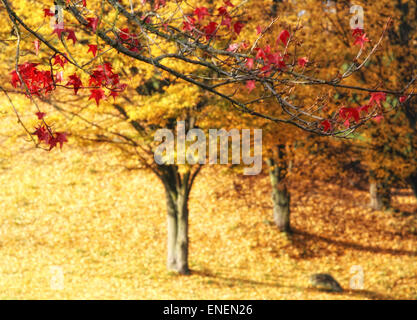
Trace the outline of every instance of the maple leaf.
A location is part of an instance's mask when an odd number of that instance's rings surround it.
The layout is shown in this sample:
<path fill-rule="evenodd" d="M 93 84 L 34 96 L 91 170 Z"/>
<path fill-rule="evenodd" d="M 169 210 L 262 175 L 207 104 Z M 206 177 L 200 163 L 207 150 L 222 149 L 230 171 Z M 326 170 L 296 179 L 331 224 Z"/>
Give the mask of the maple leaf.
<path fill-rule="evenodd" d="M 49 17 L 47 16 L 52 17 L 56 15 L 52 12 L 51 12 L 49 8 L 45 8 L 44 10 L 43 8 L 44 13 L 44 17 Z"/>
<path fill-rule="evenodd" d="M 63 23 L 57 23 L 59 24 L 55 24 L 54 27 L 52 34 L 57 34 L 58 38 L 61 39 L 62 33 L 63 33 L 65 29 L 64 28 Z"/>
<path fill-rule="evenodd" d="M 258 35 L 262 33 L 263 31 L 262 27 L 258 25 L 256 28 L 257 34 Z"/>
<path fill-rule="evenodd" d="M 73 75 L 69 76 L 69 80 L 66 85 L 68 86 L 69 85 L 73 86 L 74 92 L 76 96 L 79 89 L 82 85 L 82 82 L 75 72 Z"/>
<path fill-rule="evenodd" d="M 50 135 L 47 129 L 42 125 L 34 128 L 36 129 L 32 134 L 37 136 L 39 142 L 45 141 L 43 142 L 48 143 L 50 138 Z"/>
<path fill-rule="evenodd" d="M 356 108 L 351 108 L 353 107 L 348 108 L 346 107 L 342 107 L 339 111 L 340 117 L 348 121 L 352 118 L 356 121 L 354 122 L 359 122 L 360 118 L 359 110 Z"/>
<path fill-rule="evenodd" d="M 35 114 L 39 120 L 43 119 L 46 114 L 47 113 L 44 113 L 39 111 L 35 113 Z"/>
<path fill-rule="evenodd" d="M 194 18 L 190 16 L 186 16 L 184 21 L 183 22 L 183 30 L 186 31 L 192 31 L 194 29 L 195 23 L 196 22 Z"/>
<path fill-rule="evenodd" d="M 236 22 L 233 26 L 235 33 L 239 35 L 244 26 L 244 24 L 243 23 L 238 21 L 239 22 Z"/>
<path fill-rule="evenodd" d="M 229 0 L 225 0 L 224 2 L 226 6 L 233 7 L 235 6 L 230 2 L 232 1 Z"/>
<path fill-rule="evenodd" d="M 246 65 L 247 69 L 251 70 L 253 68 L 254 64 L 254 59 L 252 58 L 248 58 L 246 62 Z"/>
<path fill-rule="evenodd" d="M 68 61 L 66 57 L 60 55 L 56 55 L 58 56 L 55 56 L 54 65 L 59 64 L 63 69 L 64 67 L 64 66 Z"/>
<path fill-rule="evenodd" d="M 255 52 L 256 50 L 257 52 L 256 58 L 257 60 L 262 58 L 263 59 L 267 58 L 266 57 L 266 55 L 263 49 L 259 48 L 255 48 Z"/>
<path fill-rule="evenodd" d="M 352 35 L 353 37 L 360 36 L 362 36 L 364 33 L 364 29 L 359 28 L 355 28 L 354 30 L 353 28 Z"/>
<path fill-rule="evenodd" d="M 220 16 L 229 17 L 229 15 L 226 7 L 223 6 L 218 9 L 219 13 Z"/>
<path fill-rule="evenodd" d="M 253 91 L 256 87 L 255 81 L 254 80 L 250 80 L 246 82 L 246 87 L 249 91 L 249 93 Z"/>
<path fill-rule="evenodd" d="M 308 57 L 301 57 L 303 58 L 299 58 L 298 61 L 298 65 L 302 67 L 305 67 L 306 65 L 309 61 L 307 58 Z"/>
<path fill-rule="evenodd" d="M 68 142 L 67 136 L 68 134 L 64 132 L 56 132 L 55 135 L 54 139 L 53 137 L 54 147 L 58 142 L 60 146 L 60 149 L 62 149 L 64 143 L 67 142 Z"/>
<path fill-rule="evenodd" d="M 223 19 L 222 20 L 221 25 L 223 25 L 227 26 L 228 29 L 230 29 L 232 22 L 232 20 L 230 16 L 228 16 Z"/>
<path fill-rule="evenodd" d="M 369 103 L 370 105 L 374 105 L 377 104 L 380 108 L 381 106 L 381 102 L 386 101 L 386 93 L 380 92 L 374 92 L 376 93 L 371 93 L 371 97 Z"/>
<path fill-rule="evenodd" d="M 289 44 L 288 43 L 289 37 L 290 39 L 290 34 L 288 30 L 284 29 L 283 32 L 282 30 L 279 36 L 278 35 L 277 44 L 279 40 L 280 41 L 285 45 Z"/>
<path fill-rule="evenodd" d="M 91 92 L 91 94 L 89 98 L 89 100 L 94 98 L 98 107 L 99 105 L 100 100 L 105 99 L 105 97 L 104 90 L 100 89 L 93 89 L 89 91 Z"/>
<path fill-rule="evenodd" d="M 87 53 L 91 52 L 95 58 L 97 51 L 97 45 L 91 44 L 87 45 L 89 46 L 89 48 L 87 52 Z"/>
<path fill-rule="evenodd" d="M 38 39 L 37 39 L 35 40 L 34 41 L 34 46 L 36 54 L 37 56 L 39 53 L 39 51 L 40 43 Z"/>
<path fill-rule="evenodd" d="M 21 85 L 21 82 L 19 77 L 16 71 L 15 70 L 10 73 L 12 77 L 11 82 L 14 88 L 16 88 L 16 87 Z"/>
<path fill-rule="evenodd" d="M 125 41 L 131 38 L 131 36 L 128 28 L 124 28 L 122 29 L 121 29 L 119 33 L 119 37 L 124 41 Z"/>
<path fill-rule="evenodd" d="M 194 10 L 194 14 L 197 16 L 199 21 L 201 21 L 206 16 L 210 15 L 208 9 L 205 7 L 199 7 Z"/>
<path fill-rule="evenodd" d="M 210 22 L 207 26 L 202 29 L 204 30 L 206 37 L 206 39 L 209 40 L 215 35 L 217 28 L 218 24 L 215 22 Z"/>
<path fill-rule="evenodd" d="M 67 40 L 72 40 L 73 42 L 74 45 L 77 41 L 77 39 L 75 33 L 73 29 L 66 29 L 64 30 L 68 33 Z"/>
<path fill-rule="evenodd" d="M 371 108 L 371 105 L 367 104 L 369 105 L 366 105 L 359 107 L 359 111 L 362 112 L 362 111 L 366 113 L 369 113 L 369 109 Z"/>
<path fill-rule="evenodd" d="M 332 128 L 331 122 L 327 119 L 325 120 L 320 123 L 323 128 L 323 131 L 327 132 L 331 130 Z"/>
<path fill-rule="evenodd" d="M 86 19 L 88 22 L 87 27 L 91 28 L 94 33 L 95 33 L 99 22 L 99 19 L 95 17 L 89 17 Z"/>
<path fill-rule="evenodd" d="M 355 40 L 354 45 L 359 45 L 362 50 L 366 42 L 369 42 L 369 39 L 367 38 L 365 33 L 361 35 L 356 37 Z"/>

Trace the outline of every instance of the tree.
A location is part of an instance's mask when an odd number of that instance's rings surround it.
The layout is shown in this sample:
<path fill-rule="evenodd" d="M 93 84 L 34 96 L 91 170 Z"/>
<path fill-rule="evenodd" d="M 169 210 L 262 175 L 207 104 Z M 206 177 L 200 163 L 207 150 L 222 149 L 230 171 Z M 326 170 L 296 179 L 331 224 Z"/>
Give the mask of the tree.
<path fill-rule="evenodd" d="M 208 1 L 177 2 L 161 0 L 143 1 L 141 5 L 110 0 L 104 1 L 58 1 L 51 12 L 47 0 L 36 10 L 27 10 L 27 1 L 10 2 L 2 0 L 1 17 L 11 23 L 2 27 L 2 38 L 16 45 L 5 47 L 1 63 L 9 74 L 10 84 L 1 88 L 12 104 L 20 123 L 37 146 L 50 150 L 67 142 L 68 131 L 57 131 L 42 108 L 48 103 L 68 119 L 67 126 L 72 135 L 96 143 L 105 142 L 113 145 L 139 162 L 139 166 L 153 171 L 163 183 L 166 192 L 168 220 L 168 267 L 184 274 L 188 273 L 188 197 L 195 178 L 202 167 L 198 164 L 154 163 L 153 156 L 157 145 L 152 139 L 159 128 L 174 130 L 182 120 L 186 130 L 200 124 L 199 112 L 211 105 L 222 103 L 227 108 L 233 108 L 249 116 L 266 121 L 293 125 L 306 131 L 328 136 L 347 136 L 382 111 L 380 104 L 375 103 L 361 113 L 322 99 L 323 92 L 315 93 L 311 88 L 321 87 L 325 90 L 359 91 L 375 96 L 388 94 L 399 96 L 404 94 L 405 88 L 394 90 L 369 88 L 345 83 L 363 69 L 382 41 L 382 36 L 362 62 L 358 62 L 367 48 L 362 31 L 352 39 L 362 44 L 348 71 L 341 75 L 330 72 L 301 52 L 304 39 L 308 38 L 291 14 L 288 20 L 278 24 L 276 18 L 266 25 L 250 17 L 248 13 L 262 11 L 266 2 Z M 14 95 L 27 95 L 35 108 L 37 125 L 34 132 L 20 119 L 21 110 L 13 104 Z M 52 31 L 43 25 L 52 18 Z M 96 103 L 94 108 L 85 101 L 87 97 Z M 107 99 L 118 99 L 118 103 L 103 103 Z M 205 129 L 212 127 L 213 123 L 206 123 Z M 13 71 L 7 65 L 14 65 Z"/>

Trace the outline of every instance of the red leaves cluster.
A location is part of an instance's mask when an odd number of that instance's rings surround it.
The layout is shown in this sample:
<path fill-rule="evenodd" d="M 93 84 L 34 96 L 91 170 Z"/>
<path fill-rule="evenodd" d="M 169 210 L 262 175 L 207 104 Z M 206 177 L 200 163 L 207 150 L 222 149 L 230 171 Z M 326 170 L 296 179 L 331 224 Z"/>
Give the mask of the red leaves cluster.
<path fill-rule="evenodd" d="M 378 114 L 373 119 L 379 122 L 383 118 L 382 111 L 382 102 L 386 101 L 386 93 L 382 92 L 372 92 L 371 96 L 368 104 L 358 107 L 341 107 L 338 113 L 342 123 L 346 128 L 350 128 L 352 120 L 356 123 L 359 123 L 361 119 L 361 113 L 369 115 L 370 108 L 377 107 Z M 333 127 L 330 119 L 326 119 L 320 122 L 320 125 L 324 132 L 328 132 L 332 130 Z M 401 103 L 401 97 L 400 100 Z"/>
<path fill-rule="evenodd" d="M 25 84 L 28 89 L 30 94 L 40 96 L 41 93 L 46 94 L 52 91 L 54 88 L 50 70 L 44 71 L 37 69 L 38 63 L 31 63 L 27 62 L 18 66 L 18 71 Z M 16 69 L 11 72 L 12 79 L 11 80 L 12 85 L 16 88 L 21 86 L 22 84 Z"/>
<path fill-rule="evenodd" d="M 366 36 L 366 34 L 363 29 L 362 29 L 357 28 L 353 30 L 352 35 L 355 38 L 354 45 L 356 45 L 360 46 L 361 49 L 363 49 L 366 42 L 369 42 L 369 40 Z"/>
<path fill-rule="evenodd" d="M 209 10 L 205 7 L 198 7 L 189 15 L 184 18 L 183 25 L 183 30 L 185 31 L 192 32 L 196 29 L 201 30 L 206 38 L 207 41 L 215 37 L 220 27 L 220 26 L 224 26 L 228 29 L 233 31 L 236 35 L 239 35 L 244 27 L 244 23 L 241 21 L 232 22 L 232 17 L 228 11 L 228 7 L 234 7 L 230 0 L 226 0 L 223 5 L 217 9 L 218 14 L 210 14 Z M 206 17 L 209 17 L 213 19 L 220 18 L 219 21 L 210 21 L 205 25 L 201 24 Z"/>
<path fill-rule="evenodd" d="M 137 35 L 133 33 L 130 33 L 128 28 L 125 28 L 121 29 L 118 35 L 119 37 L 125 45 L 129 50 L 135 52 L 139 52 L 140 46 L 139 39 Z"/>
<path fill-rule="evenodd" d="M 91 94 L 89 99 L 94 99 L 97 105 L 99 105 L 100 100 L 105 99 L 104 91 L 100 87 L 105 87 L 110 90 L 110 96 L 117 97 L 118 93 L 124 90 L 128 85 L 120 83 L 119 75 L 113 72 L 112 67 L 110 63 L 107 62 L 102 65 L 97 66 L 91 75 L 89 81 L 89 86 L 95 86 L 100 88 L 90 90 Z"/>
<path fill-rule="evenodd" d="M 51 150 L 59 144 L 61 149 L 62 149 L 63 144 L 68 141 L 67 136 L 68 134 L 64 132 L 57 132 L 53 133 L 50 127 L 49 127 L 44 123 L 36 127 L 34 132 L 32 134 L 37 136 L 39 143 L 44 143 L 49 146 L 49 150 Z M 37 115 L 39 119 L 43 119 L 43 118 L 45 114 L 38 111 Z"/>

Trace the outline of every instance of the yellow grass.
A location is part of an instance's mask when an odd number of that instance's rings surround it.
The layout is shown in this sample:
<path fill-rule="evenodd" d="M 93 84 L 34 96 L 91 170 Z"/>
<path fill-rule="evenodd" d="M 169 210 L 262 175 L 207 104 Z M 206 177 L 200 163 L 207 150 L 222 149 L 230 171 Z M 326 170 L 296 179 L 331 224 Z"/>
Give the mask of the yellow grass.
<path fill-rule="evenodd" d="M 289 238 L 279 235 L 272 224 L 268 179 L 264 177 L 243 178 L 236 175 L 220 175 L 217 168 L 207 168 L 197 180 L 190 201 L 190 266 L 193 271 L 191 276 L 178 276 L 165 271 L 165 204 L 162 186 L 150 173 L 123 170 L 112 156 L 103 152 L 96 154 L 67 145 L 62 152 L 31 151 L 0 158 L 0 299 L 250 299 L 417 299 L 417 231 L 416 204 L 410 194 L 396 196 L 395 202 L 411 214 L 372 211 L 366 208 L 367 192 L 346 190 L 333 185 L 321 184 L 319 189 L 308 191 L 308 183 L 293 189 L 293 208 L 292 223 L 296 232 Z M 341 294 L 322 293 L 309 287 L 308 276 L 318 272 L 329 272 L 348 290 Z M 364 290 L 349 290 L 350 268 L 359 264 L 365 273 Z"/>

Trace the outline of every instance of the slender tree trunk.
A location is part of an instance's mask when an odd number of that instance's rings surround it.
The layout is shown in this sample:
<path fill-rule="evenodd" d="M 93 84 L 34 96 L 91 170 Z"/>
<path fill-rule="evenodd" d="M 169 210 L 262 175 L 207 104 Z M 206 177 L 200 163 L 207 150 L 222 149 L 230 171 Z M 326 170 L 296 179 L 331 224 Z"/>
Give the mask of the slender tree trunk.
<path fill-rule="evenodd" d="M 189 274 L 190 272 L 188 262 L 188 244 L 189 246 L 188 229 L 189 224 L 188 217 L 188 204 L 189 194 L 192 184 L 193 178 L 190 179 L 190 172 L 186 173 L 181 176 L 176 166 L 165 167 L 165 173 L 161 178 L 165 187 L 167 211 L 167 269 L 182 274 Z"/>
<path fill-rule="evenodd" d="M 369 192 L 370 190 L 370 207 L 375 210 L 380 210 L 387 209 L 391 207 L 391 196 L 390 189 L 385 185 L 381 183 L 373 182 L 371 182 Z"/>
<path fill-rule="evenodd" d="M 409 177 L 408 180 L 409 183 L 413 191 L 415 197 L 417 198 L 417 173 L 415 173 Z"/>
<path fill-rule="evenodd" d="M 273 214 L 274 221 L 277 227 L 280 232 L 289 233 L 291 232 L 290 221 L 290 194 L 287 188 L 286 181 L 284 180 L 286 172 L 286 168 L 285 161 L 283 158 L 283 145 L 278 147 L 279 152 L 280 163 L 276 163 L 272 158 L 267 159 L 267 163 L 269 167 L 269 174 L 271 182 L 272 190 Z"/>
<path fill-rule="evenodd" d="M 168 191 L 166 191 L 167 219 L 167 269 L 173 271 L 177 270 L 176 254 L 177 232 L 177 217 L 178 217 L 176 205 L 174 201 Z"/>
<path fill-rule="evenodd" d="M 183 195 L 179 195 L 177 203 L 178 210 L 177 231 L 176 255 L 177 263 L 177 271 L 181 274 L 189 274 L 190 270 L 188 264 L 188 247 L 189 243 L 188 234 L 188 196 L 187 198 Z"/>

